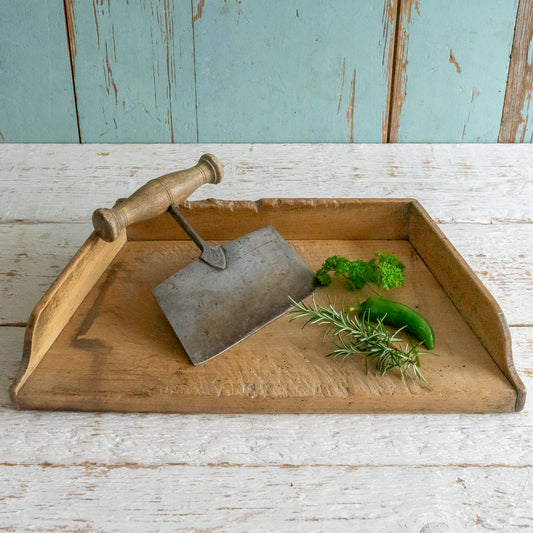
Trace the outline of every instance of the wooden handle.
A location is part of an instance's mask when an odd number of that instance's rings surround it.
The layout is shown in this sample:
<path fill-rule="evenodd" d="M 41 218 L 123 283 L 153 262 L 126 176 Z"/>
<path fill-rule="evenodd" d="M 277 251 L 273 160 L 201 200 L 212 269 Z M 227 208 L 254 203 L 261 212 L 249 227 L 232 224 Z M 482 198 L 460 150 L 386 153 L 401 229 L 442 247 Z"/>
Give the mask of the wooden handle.
<path fill-rule="evenodd" d="M 97 234 L 107 242 L 113 242 L 124 228 L 132 224 L 155 217 L 164 213 L 171 204 L 178 205 L 186 200 L 197 188 L 206 183 L 219 183 L 223 176 L 223 166 L 213 154 L 205 154 L 200 157 L 198 164 L 191 168 L 167 174 L 149 181 L 128 198 L 118 203 L 111 209 L 103 208 L 95 210 L 92 217 L 93 225 Z"/>

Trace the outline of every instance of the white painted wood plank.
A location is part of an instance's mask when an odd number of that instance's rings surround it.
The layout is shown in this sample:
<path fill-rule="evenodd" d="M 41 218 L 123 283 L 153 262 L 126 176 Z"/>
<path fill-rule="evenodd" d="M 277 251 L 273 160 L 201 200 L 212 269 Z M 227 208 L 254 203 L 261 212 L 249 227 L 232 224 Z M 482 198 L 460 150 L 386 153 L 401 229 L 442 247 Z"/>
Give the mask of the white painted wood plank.
<path fill-rule="evenodd" d="M 41 297 L 61 272 L 72 257 L 92 232 L 92 224 L 0 224 L 0 292 L 0 324 L 26 322 L 31 312 Z"/>
<path fill-rule="evenodd" d="M 207 150 L 218 156 L 226 166 L 226 175 L 222 184 L 204 186 L 190 198 L 253 199 L 269 197 L 416 197 L 433 217 L 440 222 L 467 222 L 492 223 L 500 221 L 533 222 L 533 178 L 533 147 L 529 145 L 336 145 L 244 145 L 201 144 L 187 145 L 0 145 L 0 182 L 3 194 L 0 199 L 0 222 L 22 221 L 31 222 L 88 221 L 94 208 L 111 205 L 117 198 L 127 196 L 149 179 L 170 171 L 189 167 Z M 30 190 L 33 201 L 28 201 Z"/>
<path fill-rule="evenodd" d="M 532 529 L 533 412 L 528 401 L 523 412 L 500 415 L 138 415 L 22 412 L 11 410 L 6 391 L 21 359 L 24 328 L 0 327 L 0 424 L 2 456 L 0 466 L 0 527 L 17 530 L 152 530 L 230 530 L 373 531 L 380 530 L 459 531 Z M 105 146 L 0 145 L 0 273 L 0 323 L 25 321 L 34 305 L 91 231 L 89 221 L 92 210 L 127 195 L 149 179 L 167 171 L 193 165 L 201 153 L 211 150 L 226 163 L 226 179 L 220 186 L 204 187 L 193 198 L 257 199 L 263 197 L 415 197 L 424 205 L 498 300 L 511 324 L 533 324 L 531 270 L 532 248 L 533 152 L 530 146 L 219 145 Z M 533 327 L 512 327 L 515 363 L 529 391 L 533 384 Z"/>
<path fill-rule="evenodd" d="M 26 321 L 37 302 L 92 231 L 91 224 L 0 224 L 0 320 L 0 324 Z M 443 224 L 441 228 L 478 275 L 500 304 L 510 324 L 533 324 L 533 282 L 532 275 L 533 253 L 533 224 L 505 224 L 493 225 L 471 224 Z"/>
<path fill-rule="evenodd" d="M 301 531 L 306 533 L 327 531 L 346 532 L 406 531 L 429 532 L 523 531 L 533 528 L 531 471 L 525 468 L 485 467 L 455 467 L 444 470 L 433 466 L 376 468 L 370 467 L 321 466 L 292 468 L 280 467 L 236 467 L 221 465 L 206 467 L 175 465 L 150 467 L 126 466 L 117 468 L 87 463 L 76 467 L 53 467 L 42 465 L 0 466 L 0 493 L 7 494 L 0 509 L 0 524 L 7 529 L 33 528 L 42 531 L 72 530 L 123 531 L 209 531 L 258 532 Z"/>
<path fill-rule="evenodd" d="M 419 466 L 432 465 L 446 469 L 450 466 L 468 465 L 473 466 L 533 466 L 533 415 L 531 396 L 520 413 L 476 415 L 459 414 L 435 415 L 167 415 L 150 414 L 134 415 L 23 411 L 15 411 L 10 408 L 7 392 L 10 380 L 16 373 L 22 353 L 23 328 L 0 328 L 0 406 L 1 462 L 12 464 L 31 464 L 78 465 L 86 463 L 117 465 L 128 463 L 147 466 L 182 464 L 204 466 L 212 464 L 253 465 L 349 465 L 353 467 Z M 533 389 L 533 328 L 511 328 L 516 366 L 529 391 Z"/>
<path fill-rule="evenodd" d="M 494 224 L 488 225 L 466 224 L 443 224 L 439 226 L 499 303 L 509 324 L 514 325 L 533 324 L 533 224 Z"/>

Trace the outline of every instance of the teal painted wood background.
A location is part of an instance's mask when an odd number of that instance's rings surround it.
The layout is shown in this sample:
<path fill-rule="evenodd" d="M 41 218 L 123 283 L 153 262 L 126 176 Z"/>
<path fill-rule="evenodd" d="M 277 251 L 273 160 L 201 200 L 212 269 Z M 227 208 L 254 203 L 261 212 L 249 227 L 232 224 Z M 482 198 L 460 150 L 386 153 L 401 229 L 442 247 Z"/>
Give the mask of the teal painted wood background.
<path fill-rule="evenodd" d="M 380 142 L 387 109 L 387 91 L 388 85 L 387 54 L 390 43 L 390 30 L 384 33 L 384 24 L 389 25 L 383 2 L 355 2 L 351 0 L 317 0 L 313 1 L 289 0 L 274 3 L 270 0 L 235 1 L 213 0 L 194 0 L 194 26 L 199 140 L 225 142 L 229 137 L 232 141 L 311 142 L 346 142 L 353 141 Z"/>
<path fill-rule="evenodd" d="M 443 2 L 439 0 L 285 0 L 281 2 L 262 0 L 4 0 L 0 20 L 0 142 L 351 142 L 531 142 L 533 135 L 533 109 L 529 112 L 533 80 L 533 0 L 480 0 Z"/>
<path fill-rule="evenodd" d="M 425 0 L 413 4 L 401 14 L 402 32 L 405 36 L 401 46 L 405 66 L 397 71 L 401 79 L 401 91 L 404 97 L 399 109 L 396 142 L 423 142 L 426 137 L 435 142 L 444 142 L 452 140 L 459 142 L 494 142 L 498 137 L 503 106 L 515 23 L 517 5 L 513 1 L 485 2 L 457 0 Z"/>
<path fill-rule="evenodd" d="M 10 142 L 79 142 L 77 123 L 64 12 L 62 2 L 55 0 L 24 1 L 16 0 L 3 0 L 1 4 L 0 29 L 0 141 Z"/>
<path fill-rule="evenodd" d="M 120 1 L 86 0 L 69 4 L 68 16 L 72 23 L 71 43 L 75 51 L 73 59 L 80 129 L 83 142 L 197 142 L 193 40 L 190 1 Z"/>

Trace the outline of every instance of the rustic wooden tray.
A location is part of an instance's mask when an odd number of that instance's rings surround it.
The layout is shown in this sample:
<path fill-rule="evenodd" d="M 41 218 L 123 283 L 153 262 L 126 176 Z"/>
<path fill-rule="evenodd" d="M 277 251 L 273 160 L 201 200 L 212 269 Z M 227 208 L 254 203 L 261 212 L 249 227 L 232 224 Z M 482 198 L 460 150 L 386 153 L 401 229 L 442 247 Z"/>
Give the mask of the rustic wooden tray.
<path fill-rule="evenodd" d="M 92 234 L 34 309 L 27 327 L 21 368 L 11 388 L 12 405 L 24 409 L 199 413 L 203 412 L 230 413 L 497 412 L 520 410 L 525 402 L 525 388 L 513 365 L 509 330 L 498 304 L 416 200 L 350 199 L 289 199 L 252 202 L 215 201 L 188 202 L 182 210 L 204 238 L 222 242 L 271 224 L 286 238 L 313 269 L 318 269 L 325 258 L 333 253 L 368 260 L 377 251 L 396 253 L 406 265 L 406 286 L 390 293 L 390 297 L 419 308 L 435 327 L 437 356 L 424 356 L 422 370 L 433 389 L 391 373 L 384 376 L 365 372 L 364 359 L 355 357 L 342 361 L 325 357 L 330 346 L 321 343 L 322 330 L 311 326 L 303 330 L 283 316 L 208 363 L 197 367 L 191 364 L 152 295 L 151 289 L 198 256 L 198 251 L 168 214 L 131 227 L 111 244 Z M 318 293 L 317 298 L 353 299 L 338 282 Z"/>

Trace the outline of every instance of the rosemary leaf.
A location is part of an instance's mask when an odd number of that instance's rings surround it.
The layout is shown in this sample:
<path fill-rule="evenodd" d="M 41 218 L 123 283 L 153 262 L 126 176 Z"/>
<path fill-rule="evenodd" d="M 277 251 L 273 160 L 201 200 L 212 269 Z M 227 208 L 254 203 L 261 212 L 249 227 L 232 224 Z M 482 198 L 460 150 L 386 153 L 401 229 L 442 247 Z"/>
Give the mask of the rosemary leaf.
<path fill-rule="evenodd" d="M 401 339 L 398 335 L 403 328 L 398 329 L 392 335 L 385 327 L 382 320 L 378 320 L 376 324 L 371 323 L 367 316 L 352 315 L 346 310 L 337 310 L 331 301 L 328 306 L 318 305 L 313 298 L 313 302 L 311 306 L 301 302 L 297 302 L 291 298 L 291 321 L 301 318 L 307 319 L 302 328 L 310 324 L 325 326 L 323 341 L 328 336 L 333 337 L 334 349 L 326 356 L 331 357 L 339 357 L 343 360 L 353 355 L 361 355 L 365 357 L 365 369 L 368 370 L 368 361 L 373 361 L 376 370 L 384 375 L 389 371 L 397 369 L 404 380 L 410 375 L 423 381 L 429 388 L 429 384 L 420 371 L 420 353 L 417 345 L 410 345 Z"/>

